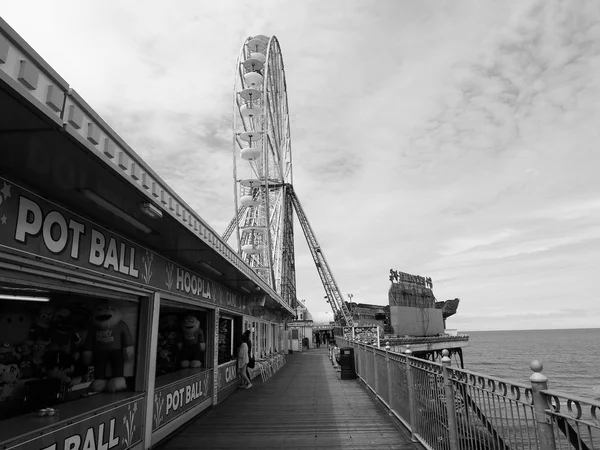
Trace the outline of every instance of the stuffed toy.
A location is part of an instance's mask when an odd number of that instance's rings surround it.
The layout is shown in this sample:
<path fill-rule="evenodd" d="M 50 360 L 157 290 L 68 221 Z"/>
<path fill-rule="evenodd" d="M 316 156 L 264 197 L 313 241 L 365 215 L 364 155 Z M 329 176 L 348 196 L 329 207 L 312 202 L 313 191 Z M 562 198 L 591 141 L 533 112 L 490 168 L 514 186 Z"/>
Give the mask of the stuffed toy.
<path fill-rule="evenodd" d="M 49 351 L 44 354 L 43 363 L 43 370 L 46 377 L 60 380 L 63 386 L 71 387 L 81 382 L 81 377 L 74 376 L 75 368 L 75 361 L 68 353 L 60 351 Z"/>
<path fill-rule="evenodd" d="M 97 306 L 92 315 L 92 329 L 88 332 L 83 355 L 83 361 L 85 365 L 90 365 L 93 358 L 94 374 L 95 378 L 90 387 L 91 391 L 102 392 L 100 391 L 115 392 L 126 390 L 126 381 L 124 377 L 124 362 L 133 358 L 134 349 L 132 337 L 128 326 L 122 319 L 122 312 L 118 307 L 105 303 Z M 110 378 L 108 378 L 107 368 L 110 370 Z"/>
<path fill-rule="evenodd" d="M 93 366 L 85 365 L 83 359 L 83 354 L 85 350 L 85 345 L 87 341 L 88 331 L 87 329 L 81 329 L 77 327 L 75 329 L 75 335 L 77 336 L 77 340 L 73 343 L 73 347 L 70 353 L 74 360 L 75 371 L 74 376 L 82 376 L 82 382 L 89 382 L 93 381 L 93 371 Z"/>
<path fill-rule="evenodd" d="M 50 341 L 40 340 L 35 341 L 31 347 L 32 351 L 31 360 L 33 372 L 33 377 L 41 377 L 43 374 L 42 365 L 43 367 L 43 357 L 46 350 L 50 343 Z"/>
<path fill-rule="evenodd" d="M 181 323 L 182 335 L 182 341 L 179 345 L 180 353 L 180 366 L 183 368 L 196 368 L 201 367 L 201 363 L 202 355 L 205 349 L 204 333 L 200 327 L 200 321 L 194 316 L 188 315 L 184 317 Z"/>
<path fill-rule="evenodd" d="M 53 307 L 49 306 L 45 306 L 40 308 L 34 319 L 33 325 L 30 331 L 30 338 L 35 341 L 37 340 L 46 341 L 50 342 L 51 338 L 51 333 L 53 317 L 55 311 Z"/>
<path fill-rule="evenodd" d="M 71 319 L 71 313 L 66 307 L 58 310 L 54 313 L 52 322 L 51 343 L 49 350 L 58 350 L 70 354 L 74 351 L 75 346 L 79 343 L 80 339 L 79 335 L 76 333 L 74 325 Z"/>
<path fill-rule="evenodd" d="M 179 345 L 180 341 L 180 333 L 177 331 L 173 330 L 166 333 L 166 343 L 165 347 L 166 347 L 172 350 L 176 350 Z"/>
<path fill-rule="evenodd" d="M 13 388 L 14 386 L 12 383 L 8 383 L 0 382 L 0 402 L 10 400 L 12 396 L 13 392 Z"/>
<path fill-rule="evenodd" d="M 156 370 L 158 375 L 166 374 L 173 370 L 173 362 L 171 359 L 171 351 L 166 348 L 159 347 L 158 351 L 157 356 Z"/>
<path fill-rule="evenodd" d="M 20 356 L 20 360 L 23 361 L 31 361 L 32 357 L 32 353 L 33 341 L 29 340 L 22 341 L 24 342 L 19 343 L 16 349 Z"/>
<path fill-rule="evenodd" d="M 0 383 L 14 384 L 19 377 L 19 367 L 15 364 L 0 364 Z"/>
<path fill-rule="evenodd" d="M 13 395 L 14 384 L 19 376 L 19 371 L 18 367 L 14 364 L 0 364 L 0 401 L 5 401 L 10 400 Z"/>
<path fill-rule="evenodd" d="M 31 360 L 21 360 L 18 365 L 20 373 L 20 378 L 25 379 L 32 378 L 34 373 L 32 364 Z"/>
<path fill-rule="evenodd" d="M 178 319 L 176 315 L 175 315 L 170 314 L 165 316 L 161 316 L 159 320 L 159 329 L 162 331 L 170 331 L 178 329 L 179 327 Z"/>
<path fill-rule="evenodd" d="M 0 314 L 0 343 L 7 342 L 15 346 L 28 339 L 29 338 L 30 330 L 33 324 L 33 319 L 31 315 L 25 311 L 19 311 L 21 312 L 9 313 L 4 313 Z"/>
<path fill-rule="evenodd" d="M 18 363 L 21 358 L 21 356 L 17 351 L 14 345 L 9 342 L 0 343 L 0 363 L 5 364 L 9 364 Z"/>

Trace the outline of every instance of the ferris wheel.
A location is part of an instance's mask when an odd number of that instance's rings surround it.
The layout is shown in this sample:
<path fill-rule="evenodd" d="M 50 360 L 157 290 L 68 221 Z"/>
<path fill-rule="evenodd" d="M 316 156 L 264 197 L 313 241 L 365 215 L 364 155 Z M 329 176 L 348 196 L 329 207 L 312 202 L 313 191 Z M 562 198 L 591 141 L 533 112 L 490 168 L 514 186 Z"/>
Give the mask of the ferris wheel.
<path fill-rule="evenodd" d="M 236 67 L 233 101 L 233 180 L 236 215 L 223 235 L 226 240 L 235 232 L 238 251 L 249 266 L 290 304 L 295 297 L 295 284 L 292 217 L 292 205 L 286 190 L 291 188 L 292 178 L 292 159 L 287 94 L 284 67 L 280 46 L 277 38 L 260 35 L 245 39 L 239 54 Z"/>

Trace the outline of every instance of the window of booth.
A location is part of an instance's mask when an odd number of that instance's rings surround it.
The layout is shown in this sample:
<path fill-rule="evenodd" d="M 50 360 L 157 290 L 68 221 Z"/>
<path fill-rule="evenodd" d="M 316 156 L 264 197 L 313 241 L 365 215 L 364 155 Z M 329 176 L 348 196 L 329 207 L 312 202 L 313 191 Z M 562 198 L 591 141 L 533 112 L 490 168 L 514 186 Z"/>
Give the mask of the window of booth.
<path fill-rule="evenodd" d="M 280 350 L 279 347 L 277 336 L 277 325 L 273 324 L 271 324 L 271 332 L 273 347 L 273 353 L 277 353 Z"/>
<path fill-rule="evenodd" d="M 237 358 L 237 349 L 241 343 L 242 333 L 242 321 L 241 317 L 233 317 L 225 315 L 221 315 L 219 318 L 218 349 L 218 365 L 222 364 Z"/>
<path fill-rule="evenodd" d="M 256 356 L 260 355 L 259 340 L 259 322 L 255 321 L 251 321 L 250 324 L 251 335 L 250 335 L 252 346 L 252 355 Z"/>
<path fill-rule="evenodd" d="M 156 376 L 160 377 L 190 369 L 203 370 L 212 367 L 212 360 L 209 342 L 207 340 L 210 331 L 209 322 L 210 310 L 185 304 L 177 303 L 173 301 L 161 300 L 159 319 L 156 371 Z"/>
<path fill-rule="evenodd" d="M 27 297 L 20 291 L 15 295 L 15 288 L 11 288 L 10 294 L 0 285 L 0 293 L 4 294 L 0 306 L 0 421 L 35 411 L 66 407 L 65 403 L 99 394 L 135 390 L 136 377 L 137 343 L 140 330 L 140 305 L 137 297 L 123 295 L 123 299 L 110 299 L 70 293 L 54 292 Z"/>
<path fill-rule="evenodd" d="M 269 348 L 268 347 L 268 343 L 267 338 L 268 340 L 267 324 L 265 323 L 261 323 L 260 325 L 261 331 L 260 330 L 261 351 L 261 356 L 263 357 L 267 355 L 268 353 Z"/>

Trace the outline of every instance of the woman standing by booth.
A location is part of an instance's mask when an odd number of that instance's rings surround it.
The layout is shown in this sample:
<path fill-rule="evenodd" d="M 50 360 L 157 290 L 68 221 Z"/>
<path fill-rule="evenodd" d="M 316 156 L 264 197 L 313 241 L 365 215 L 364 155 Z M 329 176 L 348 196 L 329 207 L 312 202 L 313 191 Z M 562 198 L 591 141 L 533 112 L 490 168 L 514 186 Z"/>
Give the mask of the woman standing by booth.
<path fill-rule="evenodd" d="M 242 342 L 238 350 L 238 372 L 242 379 L 242 384 L 239 386 L 249 390 L 253 386 L 247 374 L 247 365 L 249 361 L 249 349 L 251 344 L 249 342 L 248 334 L 244 333 L 242 337 Z"/>

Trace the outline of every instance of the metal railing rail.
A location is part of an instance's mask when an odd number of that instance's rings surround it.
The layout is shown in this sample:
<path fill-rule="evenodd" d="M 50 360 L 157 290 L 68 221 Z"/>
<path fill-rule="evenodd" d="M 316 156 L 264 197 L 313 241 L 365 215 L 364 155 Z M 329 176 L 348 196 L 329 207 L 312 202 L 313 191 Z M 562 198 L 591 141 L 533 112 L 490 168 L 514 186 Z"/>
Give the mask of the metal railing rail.
<path fill-rule="evenodd" d="M 448 350 L 444 350 L 441 364 L 413 357 L 409 347 L 405 354 L 390 351 L 389 344 L 383 349 L 355 340 L 348 340 L 339 336 L 335 339 L 340 347 L 353 347 L 357 375 L 385 406 L 411 433 L 412 440 L 420 443 L 430 450 L 511 450 L 530 449 L 551 450 L 574 449 L 581 450 L 600 449 L 600 401 L 578 397 L 548 388 L 548 380 L 542 373 L 542 364 L 535 360 L 531 364 L 530 385 L 491 376 L 451 366 Z"/>

